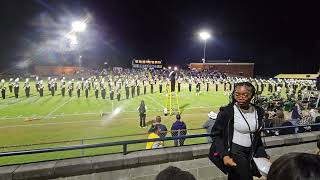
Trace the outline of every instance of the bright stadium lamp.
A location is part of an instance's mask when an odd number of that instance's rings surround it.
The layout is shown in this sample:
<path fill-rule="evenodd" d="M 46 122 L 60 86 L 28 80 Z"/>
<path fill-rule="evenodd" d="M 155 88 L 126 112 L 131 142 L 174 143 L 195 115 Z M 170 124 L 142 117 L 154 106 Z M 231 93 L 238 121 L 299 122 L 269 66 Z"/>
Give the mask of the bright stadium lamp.
<path fill-rule="evenodd" d="M 168 69 L 171 70 L 171 66 L 169 66 Z"/>
<path fill-rule="evenodd" d="M 174 71 L 177 71 L 178 69 L 176 65 L 174 68 Z"/>
<path fill-rule="evenodd" d="M 205 54 L 206 46 L 206 42 L 211 36 L 211 34 L 205 31 L 203 31 L 199 33 L 199 37 L 204 41 L 204 50 L 203 59 L 202 60 L 204 64 L 205 62 Z"/>
<path fill-rule="evenodd" d="M 201 39 L 205 41 L 211 37 L 211 36 L 208 32 L 202 31 L 204 32 L 200 32 L 199 35 Z"/>
<path fill-rule="evenodd" d="M 82 56 L 80 54 L 79 56 L 79 60 L 78 58 L 79 64 L 79 68 L 81 71 L 82 65 L 82 59 L 81 61 Z"/>
<path fill-rule="evenodd" d="M 87 26 L 85 22 L 81 21 L 76 21 L 72 22 L 72 30 L 76 32 L 81 32 L 85 31 L 86 27 Z"/>

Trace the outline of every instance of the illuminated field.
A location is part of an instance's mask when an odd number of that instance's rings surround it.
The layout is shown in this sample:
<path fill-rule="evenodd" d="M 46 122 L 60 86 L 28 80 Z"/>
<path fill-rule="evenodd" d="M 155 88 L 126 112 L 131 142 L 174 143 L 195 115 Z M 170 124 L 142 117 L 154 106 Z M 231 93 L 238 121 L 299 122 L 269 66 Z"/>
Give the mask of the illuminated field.
<path fill-rule="evenodd" d="M 163 116 L 163 108 L 165 107 L 166 97 L 165 93 L 160 94 L 156 84 L 154 94 L 150 94 L 150 87 L 147 88 L 147 94 L 133 97 L 125 100 L 125 93 L 122 92 L 121 101 L 114 100 L 112 101 L 108 98 L 104 100 L 100 97 L 96 99 L 92 90 L 90 96 L 87 100 L 82 92 L 80 99 L 74 93 L 73 97 L 62 97 L 59 89 L 53 98 L 45 88 L 45 97 L 39 97 L 38 93 L 34 91 L 34 83 L 32 87 L 31 97 L 26 98 L 22 88 L 20 88 L 20 96 L 17 100 L 7 89 L 7 99 L 0 99 L 0 144 L 2 152 L 8 151 L 49 147 L 56 147 L 69 145 L 119 141 L 134 139 L 145 139 L 147 130 L 139 127 L 139 118 L 137 110 L 141 100 L 144 100 L 148 108 L 147 113 L 147 121 L 153 120 L 156 115 L 161 115 L 163 123 L 170 129 L 171 125 L 175 120 L 175 116 Z M 189 92 L 186 83 L 182 88 L 179 98 L 182 115 L 182 120 L 186 122 L 188 129 L 193 128 L 200 128 L 207 119 L 207 114 L 210 110 L 217 112 L 219 107 L 228 103 L 229 97 L 223 94 L 223 85 L 219 86 L 219 90 L 217 93 L 211 84 L 209 92 L 204 91 L 203 84 L 200 96 L 195 96 L 195 85 L 192 92 Z M 0 165 L 60 158 L 116 152 L 120 152 L 123 147 L 114 147 L 53 153 L 40 154 L 16 157 L 0 158 Z M 106 138 L 91 140 L 81 140 L 89 138 L 118 136 L 131 134 L 142 134 L 133 136 Z M 187 140 L 186 144 L 206 142 L 206 138 Z M 139 144 L 127 147 L 130 150 L 144 149 L 145 144 Z M 196 130 L 194 131 L 189 131 L 189 134 L 203 132 L 205 130 Z M 31 146 L 13 147 L 6 147 L 16 145 L 29 145 Z M 166 146 L 171 146 L 173 142 L 167 142 Z M 59 142 L 59 143 L 42 144 L 40 143 Z M 119 113 L 117 114 L 113 113 L 116 108 Z M 102 112 L 106 114 L 101 116 Z"/>

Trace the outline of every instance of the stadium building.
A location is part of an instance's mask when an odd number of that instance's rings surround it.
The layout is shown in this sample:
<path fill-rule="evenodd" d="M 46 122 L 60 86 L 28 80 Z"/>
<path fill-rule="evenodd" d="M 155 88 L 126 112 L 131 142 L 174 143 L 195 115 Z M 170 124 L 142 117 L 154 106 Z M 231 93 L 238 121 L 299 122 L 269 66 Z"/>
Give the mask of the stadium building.
<path fill-rule="evenodd" d="M 46 55 L 42 55 L 38 56 L 34 59 L 33 66 L 33 72 L 38 75 L 42 76 L 57 75 L 68 75 L 77 73 L 81 68 L 80 62 L 82 57 L 79 55 L 73 52 L 67 53 L 59 53 L 55 52 L 55 53 L 52 52 L 51 54 L 50 52 L 50 56 Z"/>
<path fill-rule="evenodd" d="M 189 66 L 190 69 L 199 70 L 214 70 L 225 73 L 225 74 L 239 76 L 250 77 L 254 77 L 254 63 L 235 63 L 230 61 L 218 60 L 212 60 L 214 61 L 209 61 L 206 63 L 190 63 Z"/>
<path fill-rule="evenodd" d="M 133 59 L 132 62 L 132 68 L 141 68 L 156 69 L 160 69 L 164 66 L 162 66 L 162 61 L 160 60 L 143 59 L 142 59 Z"/>

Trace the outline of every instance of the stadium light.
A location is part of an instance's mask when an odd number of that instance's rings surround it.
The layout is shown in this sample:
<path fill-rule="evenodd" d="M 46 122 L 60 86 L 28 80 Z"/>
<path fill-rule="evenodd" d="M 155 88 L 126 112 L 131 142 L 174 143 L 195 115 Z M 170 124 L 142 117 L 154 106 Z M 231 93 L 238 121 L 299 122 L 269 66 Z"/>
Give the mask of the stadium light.
<path fill-rule="evenodd" d="M 203 31 L 199 33 L 200 38 L 205 41 L 211 37 L 211 36 L 208 32 L 204 31 Z"/>
<path fill-rule="evenodd" d="M 168 69 L 171 70 L 171 66 L 169 66 Z"/>
<path fill-rule="evenodd" d="M 205 31 L 201 31 L 199 34 L 199 36 L 204 42 L 204 50 L 203 59 L 202 60 L 204 64 L 205 62 L 205 54 L 206 46 L 206 42 L 210 37 L 211 39 L 211 34 Z"/>
<path fill-rule="evenodd" d="M 85 22 L 81 21 L 76 21 L 72 22 L 72 30 L 76 32 L 81 32 L 85 31 L 86 27 L 87 26 Z"/>
<path fill-rule="evenodd" d="M 176 65 L 174 68 L 174 71 L 177 71 L 178 69 Z"/>
<path fill-rule="evenodd" d="M 79 56 L 79 60 L 78 58 L 79 64 L 79 68 L 81 71 L 82 65 L 82 59 L 81 61 L 82 56 L 80 54 Z"/>

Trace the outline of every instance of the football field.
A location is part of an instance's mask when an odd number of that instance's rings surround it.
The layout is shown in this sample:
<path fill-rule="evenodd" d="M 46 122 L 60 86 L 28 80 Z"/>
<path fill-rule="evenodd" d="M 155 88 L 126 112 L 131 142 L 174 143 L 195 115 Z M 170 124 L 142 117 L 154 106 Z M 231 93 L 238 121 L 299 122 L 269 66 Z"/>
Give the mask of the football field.
<path fill-rule="evenodd" d="M 93 90 L 91 90 L 89 98 L 85 98 L 84 92 L 79 99 L 74 92 L 72 97 L 67 96 L 61 97 L 60 88 L 53 97 L 45 86 L 44 97 L 40 97 L 35 90 L 33 82 L 31 85 L 31 95 L 29 98 L 25 97 L 24 89 L 20 87 L 20 96 L 16 99 L 7 87 L 7 99 L 0 99 L 0 140 L 1 152 L 30 149 L 57 147 L 72 145 L 87 144 L 120 141 L 135 139 L 147 139 L 147 128 L 139 128 L 139 117 L 137 109 L 141 100 L 144 100 L 147 107 L 147 121 L 154 120 L 155 116 L 160 115 L 163 123 L 170 129 L 172 124 L 175 120 L 175 116 L 163 116 L 163 110 L 166 105 L 166 101 L 167 97 L 165 92 L 159 93 L 158 85 L 155 85 L 153 94 L 150 93 L 150 87 L 147 87 L 147 94 L 133 97 L 131 97 L 131 90 L 129 99 L 125 98 L 124 88 L 122 88 L 121 99 L 120 101 L 115 100 L 111 101 L 107 92 L 107 99 L 101 99 L 100 94 L 98 99 L 95 98 Z M 187 84 L 184 84 L 181 91 L 178 96 L 182 119 L 187 125 L 187 129 L 194 129 L 201 128 L 203 123 L 208 119 L 207 115 L 209 111 L 217 112 L 220 106 L 227 104 L 229 100 L 229 96 L 224 94 L 223 89 L 223 85 L 218 86 L 220 90 L 216 91 L 211 84 L 208 93 L 202 84 L 200 96 L 195 96 L 195 85 L 193 85 L 192 93 L 188 91 Z M 0 165 L 54 159 L 118 152 L 122 151 L 122 146 L 60 152 L 19 156 L 0 158 Z M 185 144 L 202 143 L 206 142 L 206 138 L 198 138 L 196 139 L 188 139 Z M 145 144 L 128 145 L 128 151 L 135 150 L 144 149 Z M 188 134 L 200 133 L 206 131 L 202 130 L 189 130 Z M 172 146 L 173 142 L 166 142 L 165 146 Z M 143 86 L 140 91 L 143 93 Z M 125 136 L 134 134 L 133 136 Z"/>

